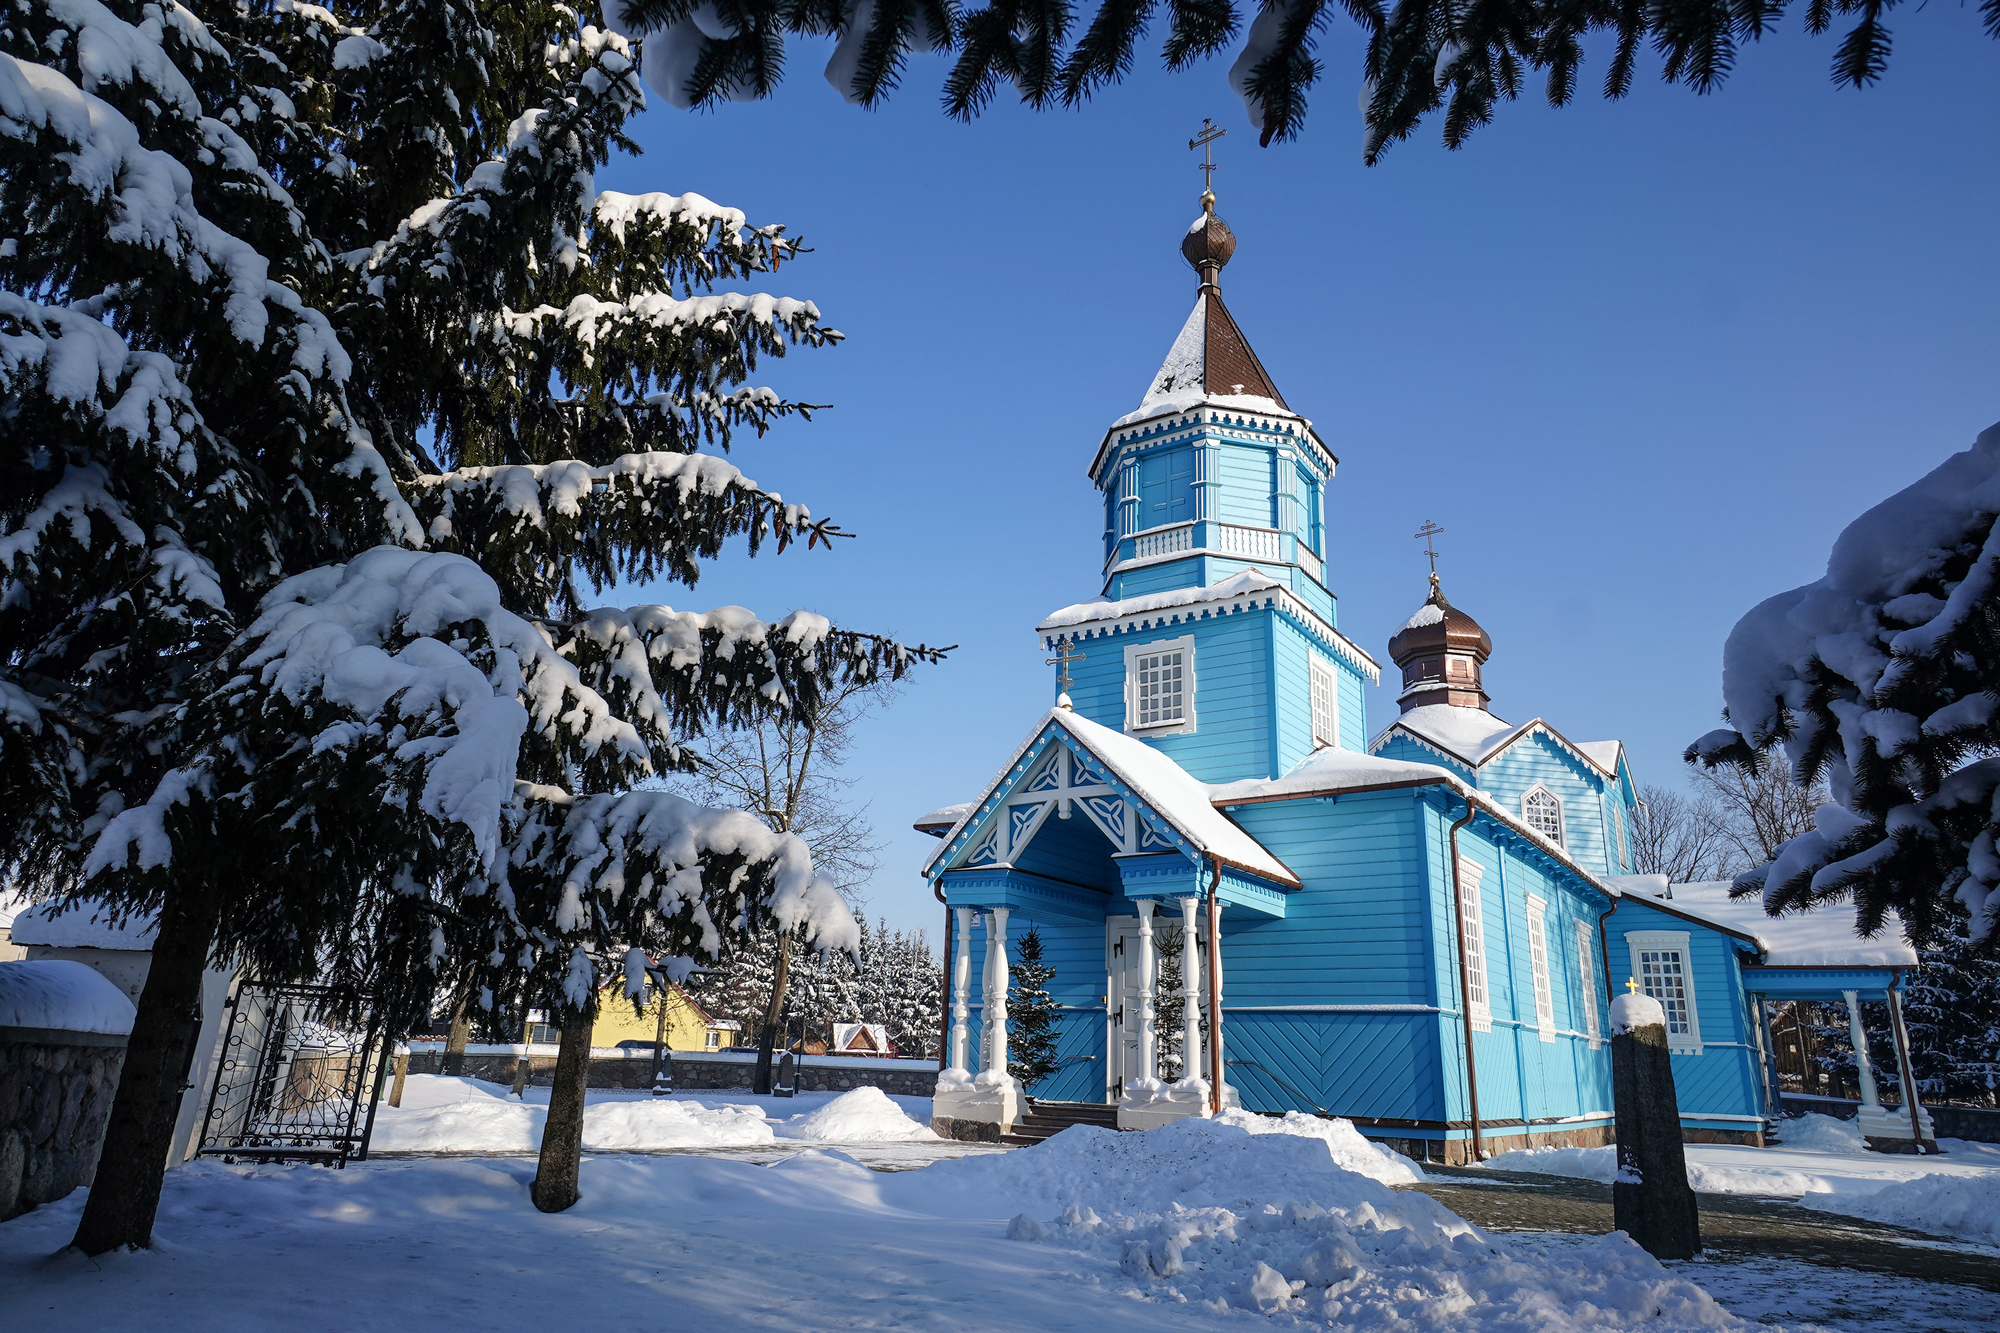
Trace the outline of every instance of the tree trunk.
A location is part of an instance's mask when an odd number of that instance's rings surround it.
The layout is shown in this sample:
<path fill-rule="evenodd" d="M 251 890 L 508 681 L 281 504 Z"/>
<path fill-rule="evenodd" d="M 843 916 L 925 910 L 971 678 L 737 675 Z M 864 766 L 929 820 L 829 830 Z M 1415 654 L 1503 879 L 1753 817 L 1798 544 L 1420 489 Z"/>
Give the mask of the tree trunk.
<path fill-rule="evenodd" d="M 759 1039 L 758 1057 L 753 1078 L 753 1094 L 770 1095 L 772 1086 L 772 1065 L 774 1045 L 778 1035 L 788 978 L 790 935 L 788 930 L 779 933 L 772 991 Z"/>
<path fill-rule="evenodd" d="M 455 1011 L 441 1063 L 440 1070 L 444 1076 L 457 1077 L 463 1075 L 466 1051 L 469 1042 L 470 1022 L 467 1006 L 461 1003 Z"/>
<path fill-rule="evenodd" d="M 563 1022 L 548 1112 L 539 1155 L 538 1170 L 530 1192 L 535 1207 L 544 1212 L 563 1212 L 580 1199 L 579 1174 L 592 1021 L 589 1016 L 572 1015 Z"/>
<path fill-rule="evenodd" d="M 178 883 L 169 887 L 107 1124 L 100 1158 L 73 1245 L 92 1256 L 123 1247 L 149 1247 L 185 1081 L 204 975 L 216 929 L 219 895 L 209 886 Z"/>

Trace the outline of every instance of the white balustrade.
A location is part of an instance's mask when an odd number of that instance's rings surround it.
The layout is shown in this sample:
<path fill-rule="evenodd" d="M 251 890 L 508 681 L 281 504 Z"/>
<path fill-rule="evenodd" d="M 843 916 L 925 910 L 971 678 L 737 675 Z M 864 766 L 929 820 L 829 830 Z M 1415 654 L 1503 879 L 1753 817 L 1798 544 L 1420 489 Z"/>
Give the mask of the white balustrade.
<path fill-rule="evenodd" d="M 1322 560 L 1301 540 L 1298 545 L 1298 564 L 1317 581 L 1324 583 L 1324 566 Z"/>
<path fill-rule="evenodd" d="M 1136 536 L 1133 541 L 1133 559 L 1144 559 L 1187 551 L 1193 548 L 1193 524 L 1186 523 L 1180 525 L 1152 530 Z"/>
<path fill-rule="evenodd" d="M 1219 544 L 1222 551 L 1228 554 L 1245 556 L 1254 559 L 1277 560 L 1281 558 L 1281 534 L 1278 530 L 1225 524 L 1219 526 Z"/>

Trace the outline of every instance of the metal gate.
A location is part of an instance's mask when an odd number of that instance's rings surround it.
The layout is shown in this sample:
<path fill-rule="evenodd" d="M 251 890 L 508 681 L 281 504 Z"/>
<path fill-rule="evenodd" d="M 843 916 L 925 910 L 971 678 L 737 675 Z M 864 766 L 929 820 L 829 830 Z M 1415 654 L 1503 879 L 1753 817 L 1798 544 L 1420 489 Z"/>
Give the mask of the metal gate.
<path fill-rule="evenodd" d="M 228 1003 L 222 1047 L 198 1152 L 233 1159 L 310 1161 L 342 1167 L 350 1158 L 365 1160 L 386 1063 L 388 1035 L 380 1030 L 379 1015 L 365 999 L 357 1004 L 352 993 L 321 986 L 242 983 Z M 350 1016 L 361 1013 L 359 1031 Z"/>

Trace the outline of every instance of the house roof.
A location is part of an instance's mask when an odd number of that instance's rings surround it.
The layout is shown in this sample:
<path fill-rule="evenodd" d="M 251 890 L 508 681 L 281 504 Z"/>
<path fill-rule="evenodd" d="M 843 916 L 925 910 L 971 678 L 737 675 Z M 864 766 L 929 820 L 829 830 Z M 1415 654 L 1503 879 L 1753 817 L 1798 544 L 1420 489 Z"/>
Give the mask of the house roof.
<path fill-rule="evenodd" d="M 1880 932 L 1873 938 L 1858 936 L 1853 911 L 1844 905 L 1831 905 L 1811 911 L 1776 917 L 1765 914 L 1761 897 L 1730 898 L 1731 880 L 1668 885 L 1665 875 L 1606 877 L 1624 895 L 1754 941 L 1760 952 L 1763 967 L 1915 967 L 1919 962 L 1916 951 L 1908 944 L 1900 919 L 1891 912 Z"/>
<path fill-rule="evenodd" d="M 1096 723 L 1066 709 L 1053 708 L 1036 725 L 971 805 L 977 811 L 1008 781 L 1017 762 L 1050 726 L 1063 730 L 1074 743 L 1098 760 L 1117 780 L 1201 854 L 1281 884 L 1297 888 L 1301 883 L 1291 870 L 1211 803 L 1210 789 L 1153 746 Z M 951 850 L 956 839 L 948 836 L 926 861 L 923 873 L 930 874 Z"/>
<path fill-rule="evenodd" d="M 54 947 L 84 947 L 141 952 L 151 952 L 158 929 L 155 915 L 133 916 L 120 921 L 110 907 L 98 899 L 84 899 L 63 910 L 57 903 L 42 903 L 18 912 L 13 919 L 11 935 L 15 944 Z"/>

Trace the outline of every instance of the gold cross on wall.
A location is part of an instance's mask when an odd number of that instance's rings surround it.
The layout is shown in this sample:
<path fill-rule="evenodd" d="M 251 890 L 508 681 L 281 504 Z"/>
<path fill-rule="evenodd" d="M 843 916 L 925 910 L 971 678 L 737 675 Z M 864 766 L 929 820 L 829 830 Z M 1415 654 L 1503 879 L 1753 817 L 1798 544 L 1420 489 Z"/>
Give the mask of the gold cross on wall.
<path fill-rule="evenodd" d="M 1204 172 L 1205 184 L 1205 193 L 1212 195 L 1212 173 L 1217 167 L 1212 158 L 1210 145 L 1225 135 L 1228 131 L 1216 126 L 1211 119 L 1205 117 L 1202 131 L 1195 137 L 1189 140 L 1188 146 L 1191 151 L 1198 147 L 1203 150 L 1204 160 L 1198 167 Z"/>

